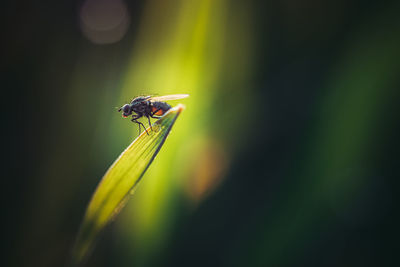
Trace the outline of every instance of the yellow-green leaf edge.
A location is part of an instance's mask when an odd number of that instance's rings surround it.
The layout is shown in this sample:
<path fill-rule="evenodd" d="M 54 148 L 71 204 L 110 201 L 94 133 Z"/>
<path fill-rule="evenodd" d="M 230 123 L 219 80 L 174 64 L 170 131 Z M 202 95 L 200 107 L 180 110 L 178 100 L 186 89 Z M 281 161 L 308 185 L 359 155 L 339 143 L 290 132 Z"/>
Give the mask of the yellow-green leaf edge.
<path fill-rule="evenodd" d="M 106 172 L 94 193 L 86 211 L 75 246 L 72 253 L 73 266 L 79 264 L 86 258 L 93 246 L 94 242 L 98 235 L 111 219 L 115 217 L 124 206 L 134 192 L 139 182 L 161 148 L 178 116 L 185 107 L 181 104 L 169 110 L 166 114 L 147 129 L 148 134 L 144 131 L 128 146 Z"/>

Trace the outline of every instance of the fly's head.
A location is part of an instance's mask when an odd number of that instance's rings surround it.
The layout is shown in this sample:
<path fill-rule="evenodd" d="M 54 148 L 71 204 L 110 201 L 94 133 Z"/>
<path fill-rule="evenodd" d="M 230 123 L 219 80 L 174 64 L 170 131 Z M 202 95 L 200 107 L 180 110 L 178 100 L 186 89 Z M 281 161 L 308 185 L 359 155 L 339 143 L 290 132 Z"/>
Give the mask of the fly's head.
<path fill-rule="evenodd" d="M 125 105 L 121 107 L 118 111 L 121 112 L 122 110 L 122 116 L 125 118 L 132 114 L 132 109 L 130 104 L 125 104 Z"/>

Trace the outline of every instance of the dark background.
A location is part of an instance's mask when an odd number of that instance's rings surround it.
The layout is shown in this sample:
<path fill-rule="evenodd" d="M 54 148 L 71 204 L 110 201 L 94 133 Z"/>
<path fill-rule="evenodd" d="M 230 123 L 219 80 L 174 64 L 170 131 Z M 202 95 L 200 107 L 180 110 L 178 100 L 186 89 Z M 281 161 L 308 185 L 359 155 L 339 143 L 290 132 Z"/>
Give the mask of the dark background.
<path fill-rule="evenodd" d="M 216 93 L 205 104 L 203 126 L 217 140 L 226 140 L 222 146 L 229 160 L 222 182 L 193 208 L 181 193 L 177 193 L 174 220 L 161 248 L 141 251 L 140 244 L 121 239 L 114 224 L 107 229 L 87 264 L 93 266 L 392 266 L 398 265 L 398 162 L 399 148 L 400 22 L 398 1 L 248 1 L 244 10 L 240 1 L 225 1 L 227 21 L 222 31 L 230 33 L 225 45 L 227 51 L 251 35 L 253 39 L 251 69 L 244 85 L 236 86 L 232 76 L 243 71 L 235 60 L 241 53 L 222 58 L 220 64 L 233 72 L 220 73 Z M 4 18 L 2 58 L 3 128 L 3 171 L 2 260 L 4 266 L 62 266 L 66 263 L 86 206 L 99 178 L 131 139 L 127 136 L 116 146 L 91 141 L 98 136 L 111 136 L 113 124 L 99 126 L 102 115 L 114 112 L 111 108 L 120 104 L 122 77 L 129 65 L 129 53 L 137 42 L 147 3 L 142 1 L 126 2 L 131 20 L 126 35 L 118 42 L 102 45 L 92 43 L 80 32 L 78 12 L 84 1 L 7 2 L 2 9 Z M 82 68 L 91 81 L 80 84 L 87 90 L 71 92 L 71 87 Z M 238 18 L 251 21 L 248 35 L 235 34 Z M 163 18 L 180 6 L 180 2 L 163 3 Z M 114 86 L 103 85 L 110 81 L 117 81 Z"/>

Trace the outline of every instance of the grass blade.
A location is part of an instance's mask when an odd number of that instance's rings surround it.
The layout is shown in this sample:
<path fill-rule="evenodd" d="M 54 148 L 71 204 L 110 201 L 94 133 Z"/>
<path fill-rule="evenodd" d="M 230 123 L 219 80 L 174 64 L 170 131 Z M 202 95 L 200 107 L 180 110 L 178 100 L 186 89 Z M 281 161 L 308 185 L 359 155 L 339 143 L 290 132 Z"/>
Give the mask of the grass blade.
<path fill-rule="evenodd" d="M 98 235 L 108 222 L 118 214 L 133 193 L 142 177 L 154 159 L 163 144 L 179 114 L 183 109 L 183 105 L 179 105 L 171 109 L 160 119 L 152 125 L 153 130 L 147 129 L 149 136 L 145 131 L 131 143 L 112 165 L 105 174 L 92 197 L 85 214 L 73 253 L 72 257 L 74 264 L 79 264 L 85 259 L 93 246 Z"/>

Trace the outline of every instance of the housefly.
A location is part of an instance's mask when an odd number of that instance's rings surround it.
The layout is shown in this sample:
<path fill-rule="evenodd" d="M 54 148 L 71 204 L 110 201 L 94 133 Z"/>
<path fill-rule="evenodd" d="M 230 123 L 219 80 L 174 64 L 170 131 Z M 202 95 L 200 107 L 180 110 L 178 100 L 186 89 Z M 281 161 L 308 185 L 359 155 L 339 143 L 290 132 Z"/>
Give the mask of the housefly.
<path fill-rule="evenodd" d="M 139 134 L 140 132 L 140 128 L 142 125 L 148 135 L 147 130 L 142 122 L 137 120 L 142 117 L 147 117 L 151 129 L 150 117 L 158 119 L 162 117 L 171 107 L 170 105 L 165 102 L 165 101 L 185 98 L 189 96 L 188 94 L 173 94 L 175 95 L 155 96 L 139 96 L 133 99 L 130 104 L 126 104 L 119 108 L 117 112 L 122 112 L 122 116 L 125 118 L 132 115 L 131 121 L 139 125 Z"/>

